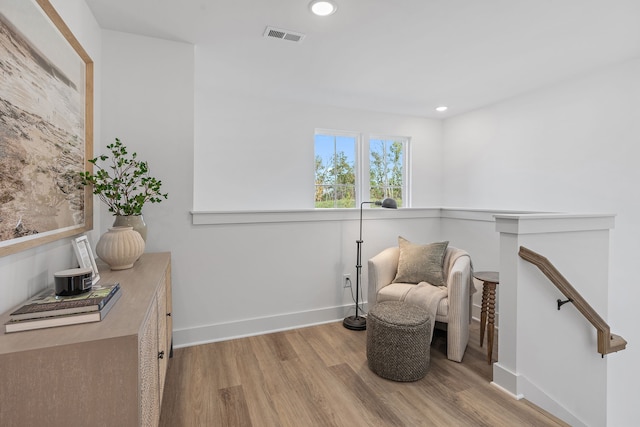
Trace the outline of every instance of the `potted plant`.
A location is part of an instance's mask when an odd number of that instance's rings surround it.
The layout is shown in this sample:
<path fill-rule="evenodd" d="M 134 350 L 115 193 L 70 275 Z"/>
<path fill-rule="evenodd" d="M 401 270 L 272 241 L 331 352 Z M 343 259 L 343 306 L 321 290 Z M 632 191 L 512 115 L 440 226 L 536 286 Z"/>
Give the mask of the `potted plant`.
<path fill-rule="evenodd" d="M 110 155 L 102 155 L 88 161 L 98 169 L 93 174 L 87 171 L 79 173 L 83 185 L 93 185 L 93 191 L 115 216 L 114 226 L 132 226 L 146 241 L 146 227 L 142 215 L 142 210 L 146 202 L 158 203 L 167 198 L 169 194 L 160 192 L 162 182 L 149 174 L 148 163 L 138 160 L 135 152 L 129 155 L 126 147 L 117 137 L 114 143 L 107 145 Z M 102 167 L 98 162 L 108 162 Z"/>

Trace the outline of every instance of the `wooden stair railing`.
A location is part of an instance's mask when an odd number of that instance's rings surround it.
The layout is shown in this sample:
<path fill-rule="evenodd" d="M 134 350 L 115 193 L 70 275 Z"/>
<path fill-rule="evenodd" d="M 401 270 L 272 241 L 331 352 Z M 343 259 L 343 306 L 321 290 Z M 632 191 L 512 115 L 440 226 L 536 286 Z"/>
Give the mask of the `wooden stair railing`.
<path fill-rule="evenodd" d="M 577 290 L 558 271 L 550 262 L 547 258 L 527 248 L 521 246 L 519 252 L 520 257 L 538 267 L 547 277 L 569 300 L 563 302 L 558 299 L 558 310 L 564 302 L 572 302 L 583 316 L 597 329 L 597 350 L 604 358 L 604 355 L 622 350 L 626 348 L 627 341 L 620 336 L 611 334 L 609 326 L 587 302 Z"/>

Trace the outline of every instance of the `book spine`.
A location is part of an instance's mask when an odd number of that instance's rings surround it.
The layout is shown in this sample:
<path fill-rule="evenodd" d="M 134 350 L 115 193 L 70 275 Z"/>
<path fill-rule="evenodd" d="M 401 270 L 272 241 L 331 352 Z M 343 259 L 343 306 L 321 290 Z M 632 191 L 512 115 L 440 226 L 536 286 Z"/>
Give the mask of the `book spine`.
<path fill-rule="evenodd" d="M 42 319 L 38 319 L 31 321 L 20 321 L 7 323 L 5 326 L 5 332 L 9 333 L 12 332 L 16 332 L 60 326 L 92 322 L 101 321 L 99 312 L 93 313 L 84 313 L 80 315 L 74 315 L 53 317 Z"/>
<path fill-rule="evenodd" d="M 98 306 L 98 310 L 100 310 L 110 301 L 114 294 L 118 291 L 120 287 L 120 283 L 116 283 L 110 293 L 97 304 Z"/>
<path fill-rule="evenodd" d="M 61 326 L 95 322 L 100 321 L 106 316 L 116 302 L 121 297 L 121 292 L 117 292 L 107 305 L 103 309 L 99 311 L 87 313 L 81 313 L 73 315 L 58 316 L 39 319 L 16 321 L 10 321 L 5 324 L 5 332 L 7 333 L 24 331 Z"/>
<path fill-rule="evenodd" d="M 104 306 L 120 288 L 120 283 L 115 283 L 109 294 L 103 297 L 95 298 L 84 300 L 62 301 L 53 303 L 39 304 L 38 303 L 26 305 L 10 314 L 10 318 L 16 320 L 23 320 L 33 318 L 39 318 L 60 315 L 78 313 L 82 312 L 97 311 L 103 308 Z"/>

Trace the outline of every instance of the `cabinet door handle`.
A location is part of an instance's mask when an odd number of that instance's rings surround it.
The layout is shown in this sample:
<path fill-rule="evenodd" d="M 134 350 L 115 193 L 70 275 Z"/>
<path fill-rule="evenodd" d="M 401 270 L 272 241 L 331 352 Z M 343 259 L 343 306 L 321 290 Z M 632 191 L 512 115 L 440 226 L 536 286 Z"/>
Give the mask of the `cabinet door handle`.
<path fill-rule="evenodd" d="M 167 313 L 167 316 L 171 317 L 173 315 L 170 313 L 171 312 Z"/>
<path fill-rule="evenodd" d="M 158 359 L 163 359 L 164 357 L 164 351 L 160 351 L 158 355 Z"/>

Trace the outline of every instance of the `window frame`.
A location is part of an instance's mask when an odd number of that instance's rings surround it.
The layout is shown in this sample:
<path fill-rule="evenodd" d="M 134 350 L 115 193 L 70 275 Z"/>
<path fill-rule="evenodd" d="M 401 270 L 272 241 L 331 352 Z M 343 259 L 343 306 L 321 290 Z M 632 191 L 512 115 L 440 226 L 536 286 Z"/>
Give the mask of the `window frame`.
<path fill-rule="evenodd" d="M 366 188 L 363 189 L 367 197 L 370 197 L 370 178 L 369 174 L 370 170 L 371 140 L 378 140 L 400 142 L 402 143 L 402 151 L 403 155 L 402 162 L 402 184 L 401 188 L 402 196 L 402 207 L 411 207 L 411 190 L 410 181 L 411 183 L 410 157 L 411 137 L 406 136 L 378 134 L 369 134 L 367 140 L 367 151 L 366 174 L 362 176 L 366 178 Z"/>
<path fill-rule="evenodd" d="M 355 142 L 354 151 L 354 180 L 355 202 L 357 208 L 359 201 L 361 188 L 358 182 L 359 177 L 358 175 L 361 168 L 362 152 L 361 154 L 362 148 L 363 135 L 359 132 L 330 129 L 317 128 L 314 132 L 314 166 L 315 164 L 315 138 L 319 135 L 324 135 L 336 137 L 343 137 L 354 138 Z M 334 206 L 333 208 L 317 208 L 315 205 L 315 190 L 313 195 L 314 205 L 313 203 L 314 209 L 354 209 L 352 208 L 342 208 Z M 315 186 L 315 177 L 314 175 L 314 188 Z"/>
<path fill-rule="evenodd" d="M 319 208 L 315 206 L 315 191 L 313 196 L 314 202 L 314 209 L 320 210 L 333 209 L 350 209 L 359 208 L 362 202 L 371 201 L 370 196 L 370 148 L 371 140 L 397 141 L 401 142 L 403 151 L 402 168 L 403 180 L 401 189 L 402 193 L 402 207 L 406 208 L 411 207 L 411 172 L 410 165 L 411 137 L 405 136 L 383 134 L 379 133 L 372 133 L 365 136 L 363 132 L 338 130 L 323 128 L 316 128 L 314 131 L 314 165 L 315 163 L 315 139 L 317 135 L 328 135 L 338 137 L 353 137 L 355 141 L 354 172 L 355 184 L 355 200 L 356 206 L 353 208 L 342 208 L 338 207 L 330 208 Z M 314 175 L 314 189 L 316 184 Z"/>

